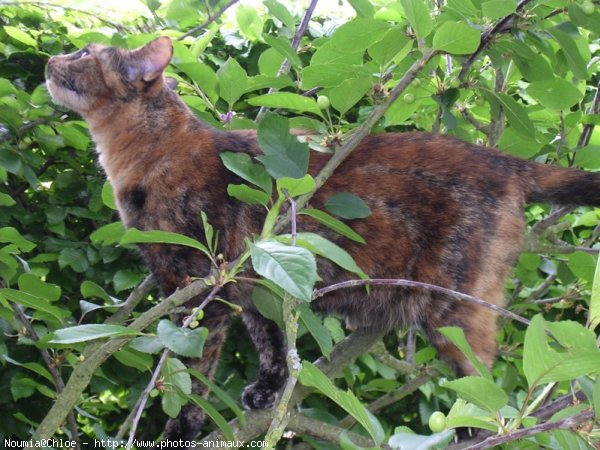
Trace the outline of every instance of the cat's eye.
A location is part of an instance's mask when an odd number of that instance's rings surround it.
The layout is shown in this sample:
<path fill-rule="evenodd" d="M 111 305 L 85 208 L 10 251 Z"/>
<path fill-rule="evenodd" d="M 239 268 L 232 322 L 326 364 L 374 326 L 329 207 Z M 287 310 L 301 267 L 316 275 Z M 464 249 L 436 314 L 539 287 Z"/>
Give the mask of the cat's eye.
<path fill-rule="evenodd" d="M 89 51 L 88 51 L 84 49 L 84 50 L 81 51 L 79 57 L 82 58 L 83 58 L 90 55 Z"/>

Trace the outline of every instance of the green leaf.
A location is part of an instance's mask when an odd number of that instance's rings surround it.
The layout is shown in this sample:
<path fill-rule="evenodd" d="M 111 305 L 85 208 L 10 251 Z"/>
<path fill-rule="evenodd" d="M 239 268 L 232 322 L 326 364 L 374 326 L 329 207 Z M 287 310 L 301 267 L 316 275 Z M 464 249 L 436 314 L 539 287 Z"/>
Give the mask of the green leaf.
<path fill-rule="evenodd" d="M 103 185 L 101 193 L 101 197 L 103 202 L 105 206 L 109 207 L 110 209 L 117 210 L 116 202 L 115 201 L 114 194 L 112 186 L 107 180 Z"/>
<path fill-rule="evenodd" d="M 23 367 L 41 376 L 53 384 L 55 381 L 51 374 L 46 367 L 38 363 L 32 362 L 21 363 L 11 358 L 6 354 L 2 355 L 3 359 L 12 364 Z"/>
<path fill-rule="evenodd" d="M 282 37 L 277 37 L 269 35 L 264 35 L 263 38 L 265 42 L 277 51 L 282 55 L 290 62 L 292 66 L 298 68 L 302 67 L 302 63 L 298 55 L 291 46 L 289 39 Z"/>
<path fill-rule="evenodd" d="M 125 233 L 121 240 L 120 245 L 146 243 L 158 243 L 184 245 L 199 250 L 211 258 L 210 252 L 207 247 L 195 239 L 191 238 L 187 236 L 172 232 L 156 230 L 146 231 L 141 231 L 135 228 L 130 228 Z"/>
<path fill-rule="evenodd" d="M 94 243 L 104 245 L 113 245 L 119 242 L 122 238 L 125 232 L 125 229 L 121 221 L 105 225 L 99 228 L 90 235 L 90 240 Z"/>
<path fill-rule="evenodd" d="M 36 40 L 32 38 L 29 34 L 15 27 L 11 26 L 3 26 L 4 30 L 10 37 L 19 42 L 28 46 L 37 48 L 37 44 Z"/>
<path fill-rule="evenodd" d="M 137 351 L 131 348 L 127 347 L 112 354 L 121 364 L 126 366 L 134 368 L 141 372 L 145 372 L 151 370 L 153 366 L 153 361 L 152 357 L 148 354 Z"/>
<path fill-rule="evenodd" d="M 13 198 L 9 195 L 8 194 L 0 193 L 0 206 L 7 207 L 15 205 L 16 203 Z"/>
<path fill-rule="evenodd" d="M 316 188 L 315 182 L 312 176 L 308 174 L 301 178 L 297 178 L 283 177 L 278 179 L 276 184 L 279 195 L 283 195 L 284 188 L 291 197 L 297 197 L 314 191 Z"/>
<path fill-rule="evenodd" d="M 366 67 L 358 65 L 352 65 L 341 63 L 316 63 L 302 69 L 302 89 L 311 89 L 315 87 L 325 87 L 334 88 L 340 85 L 341 83 L 350 78 L 363 78 L 370 77 L 371 73 Z"/>
<path fill-rule="evenodd" d="M 10 81 L 4 78 L 0 78 L 0 98 L 3 97 L 16 94 L 18 92 L 17 90 Z"/>
<path fill-rule="evenodd" d="M 555 27 L 546 30 L 559 44 L 571 70 L 575 76 L 582 80 L 586 80 L 588 77 L 588 72 L 586 63 L 581 54 L 574 40 L 566 33 Z"/>
<path fill-rule="evenodd" d="M 46 313 L 57 319 L 60 323 L 70 314 L 66 311 L 50 304 L 50 303 L 47 299 L 41 298 L 31 294 L 11 289 L 5 288 L 0 290 L 0 294 L 7 299 L 13 302 L 21 305 L 30 308 Z"/>
<path fill-rule="evenodd" d="M 483 377 L 468 376 L 455 380 L 449 381 L 443 384 L 443 387 L 454 390 L 462 398 L 494 414 L 501 408 L 508 403 L 508 398 L 505 392 L 492 381 Z"/>
<path fill-rule="evenodd" d="M 296 245 L 300 246 L 309 250 L 313 253 L 322 257 L 329 259 L 342 268 L 350 272 L 356 273 L 360 278 L 367 279 L 368 277 L 355 262 L 351 255 L 342 248 L 318 234 L 305 232 L 297 233 L 296 240 Z M 291 235 L 283 235 L 278 238 L 284 242 L 291 243 Z"/>
<path fill-rule="evenodd" d="M 120 325 L 98 324 L 85 324 L 61 329 L 54 331 L 53 338 L 48 342 L 54 344 L 67 344 L 83 342 L 103 338 L 112 337 L 133 336 L 140 333 L 137 331 Z"/>
<path fill-rule="evenodd" d="M 116 292 L 121 292 L 121 291 L 135 287 L 144 277 L 143 273 L 136 272 L 125 269 L 117 271 L 114 275 L 112 280 Z"/>
<path fill-rule="evenodd" d="M 233 431 L 231 427 L 227 421 L 217 410 L 210 402 L 200 396 L 196 395 L 190 395 L 189 399 L 204 411 L 215 423 L 218 427 L 223 433 L 224 437 L 230 441 L 234 441 L 234 435 Z"/>
<path fill-rule="evenodd" d="M 558 110 L 565 110 L 578 103 L 585 95 L 569 82 L 561 78 L 554 78 L 550 80 L 532 82 L 527 89 L 527 93 L 540 102 L 546 108 Z"/>
<path fill-rule="evenodd" d="M 244 184 L 235 185 L 230 183 L 227 188 L 227 192 L 229 196 L 249 204 L 260 205 L 266 206 L 268 204 L 270 197 L 264 192 L 260 190 L 250 188 L 250 187 Z"/>
<path fill-rule="evenodd" d="M 368 52 L 372 59 L 380 65 L 384 65 L 393 60 L 397 61 L 403 59 L 410 51 L 413 45 L 413 41 L 407 37 L 401 29 L 395 28 L 391 28 L 382 39 L 368 48 Z"/>
<path fill-rule="evenodd" d="M 260 284 L 258 284 L 253 288 L 251 297 L 254 305 L 261 315 L 275 322 L 282 329 L 286 328 L 285 327 L 283 320 L 282 298 L 274 293 L 272 290 Z"/>
<path fill-rule="evenodd" d="M 278 108 L 287 109 L 303 113 L 308 112 L 321 116 L 322 116 L 322 113 L 314 99 L 312 98 L 289 92 L 276 92 L 254 97 L 248 100 L 248 103 L 254 106 L 260 106 L 270 108 Z"/>
<path fill-rule="evenodd" d="M 498 19 L 511 14 L 516 11 L 516 4 L 515 0 L 492 0 L 484 2 L 481 6 L 483 15 L 488 18 L 493 19 Z"/>
<path fill-rule="evenodd" d="M 597 377 L 596 381 L 594 384 L 592 402 L 593 404 L 596 421 L 600 419 L 600 377 Z"/>
<path fill-rule="evenodd" d="M 129 347 L 139 352 L 151 354 L 155 354 L 159 352 L 164 349 L 164 345 L 163 345 L 158 337 L 154 336 L 140 336 L 135 338 L 129 343 Z"/>
<path fill-rule="evenodd" d="M 184 403 L 184 400 L 175 392 L 171 391 L 167 391 L 162 394 L 162 400 L 161 404 L 163 412 L 171 418 L 176 418 L 179 414 Z"/>
<path fill-rule="evenodd" d="M 588 319 L 589 329 L 594 330 L 600 323 L 600 257 L 596 264 L 592 288 L 588 315 Z"/>
<path fill-rule="evenodd" d="M 309 302 L 312 297 L 313 288 L 317 279 L 316 264 L 314 256 L 304 248 L 288 246 L 276 241 L 262 241 L 251 245 L 251 257 L 254 270 L 259 274 L 282 288 L 292 296 Z"/>
<path fill-rule="evenodd" d="M 325 357 L 329 358 L 333 346 L 331 334 L 330 334 L 328 329 L 324 326 L 320 318 L 315 315 L 307 304 L 301 304 L 299 307 L 300 317 L 301 321 L 306 327 L 309 332 L 315 339 L 322 353 Z"/>
<path fill-rule="evenodd" d="M 211 393 L 213 394 L 229 407 L 236 415 L 241 426 L 245 426 L 245 417 L 244 413 L 241 408 L 238 407 L 236 401 L 231 398 L 227 393 L 203 374 L 197 370 L 188 368 L 187 370 L 190 374 L 192 376 L 196 378 L 209 387 Z"/>
<path fill-rule="evenodd" d="M 175 353 L 182 356 L 200 358 L 203 352 L 205 342 L 208 335 L 208 329 L 201 327 L 193 329 L 178 327 L 169 320 L 164 319 L 159 322 L 157 329 L 157 335 L 163 345 Z"/>
<path fill-rule="evenodd" d="M 552 323 L 547 323 L 541 315 L 536 315 L 528 327 L 525 335 L 523 355 L 523 370 L 529 384 L 530 389 L 539 384 L 569 380 L 585 375 L 598 372 L 600 367 L 600 353 L 595 345 L 595 334 L 578 323 L 567 321 Z M 556 350 L 554 345 L 550 347 L 546 333 L 548 329 L 563 348 L 560 352 Z"/>
<path fill-rule="evenodd" d="M 254 6 L 241 4 L 237 7 L 236 12 L 237 23 L 242 34 L 251 41 L 255 41 L 260 39 L 262 32 L 263 22 L 256 9 Z"/>
<path fill-rule="evenodd" d="M 98 298 L 103 300 L 108 303 L 114 304 L 120 302 L 119 300 L 112 297 L 101 287 L 97 284 L 93 282 L 86 280 L 81 284 L 80 289 L 81 294 L 86 298 Z"/>
<path fill-rule="evenodd" d="M 463 330 L 459 327 L 443 327 L 438 329 L 439 332 L 450 340 L 455 346 L 459 348 L 479 374 L 490 381 L 493 381 L 492 375 L 485 365 L 482 363 L 472 350 L 466 338 Z"/>
<path fill-rule="evenodd" d="M 286 177 L 297 178 L 301 178 L 307 173 L 308 167 L 309 153 L 308 144 L 299 142 L 297 138 L 289 133 L 289 119 L 270 113 L 264 117 L 259 125 L 257 134 L 259 145 L 265 155 L 257 157 L 265 166 L 268 173 L 275 178 Z"/>
<path fill-rule="evenodd" d="M 161 370 L 161 375 L 164 380 L 164 384 L 169 388 L 163 393 L 162 402 L 162 407 L 164 412 L 170 417 L 175 418 L 179 413 L 183 404 L 187 401 L 182 395 L 188 396 L 191 392 L 192 388 L 191 378 L 184 364 L 179 360 L 175 358 L 167 358 Z"/>
<path fill-rule="evenodd" d="M 535 135 L 535 129 L 532 122 L 530 120 L 524 107 L 517 103 L 518 102 L 508 95 L 503 93 L 495 93 L 494 96 L 502 106 L 509 124 L 515 131 L 527 138 Z"/>
<path fill-rule="evenodd" d="M 333 195 L 325 202 L 324 206 L 329 212 L 344 219 L 356 219 L 368 217 L 371 213 L 371 211 L 367 204 L 359 197 L 352 193 L 348 192 L 341 192 Z"/>
<path fill-rule="evenodd" d="M 86 271 L 89 267 L 89 263 L 84 253 L 77 249 L 70 248 L 66 248 L 60 251 L 58 260 L 59 266 L 62 270 L 66 267 L 70 267 L 76 272 L 81 273 Z"/>
<path fill-rule="evenodd" d="M 307 361 L 303 361 L 302 368 L 299 377 L 300 382 L 306 386 L 313 387 L 329 398 L 351 415 L 362 425 L 376 443 L 379 444 L 384 440 L 385 433 L 379 422 L 374 415 L 367 410 L 351 391 L 344 392 L 337 388 L 329 378 L 325 375 L 314 365 Z"/>
<path fill-rule="evenodd" d="M 462 55 L 470 54 L 476 51 L 480 42 L 480 35 L 477 30 L 462 22 L 444 22 L 437 30 L 433 39 L 433 49 L 444 51 L 448 53 Z"/>
<path fill-rule="evenodd" d="M 263 165 L 254 163 L 249 155 L 245 153 L 224 152 L 219 154 L 220 157 L 226 168 L 245 180 L 259 187 L 267 193 L 270 198 L 272 191 L 272 180 Z"/>
<path fill-rule="evenodd" d="M 20 250 L 26 252 L 33 250 L 37 245 L 31 242 L 26 239 L 20 234 L 18 230 L 12 227 L 4 227 L 0 229 L 0 243 L 9 243 L 13 244 Z"/>
<path fill-rule="evenodd" d="M 292 15 L 289 11 L 287 7 L 275 0 L 266 0 L 262 2 L 268 9 L 270 13 L 284 24 L 288 28 L 293 32 L 295 31 L 295 21 Z"/>
<path fill-rule="evenodd" d="M 355 78 L 346 79 L 342 83 L 335 87 L 329 92 L 329 96 L 332 106 L 342 114 L 344 114 L 364 97 L 364 95 L 372 88 L 371 76 Z"/>
<path fill-rule="evenodd" d="M 407 18 L 411 26 L 419 39 L 423 39 L 429 35 L 433 29 L 433 22 L 430 13 L 430 9 L 425 4 L 423 0 L 401 0 L 401 3 Z"/>
<path fill-rule="evenodd" d="M 344 53 L 356 53 L 357 51 L 364 50 L 381 39 L 389 28 L 388 24 L 382 21 L 371 19 L 356 18 L 340 26 L 334 33 L 331 39 L 331 45 L 334 50 Z"/>
<path fill-rule="evenodd" d="M 237 101 L 245 92 L 248 80 L 248 77 L 244 69 L 234 59 L 229 58 L 225 64 L 223 64 L 217 72 L 219 83 L 219 95 L 227 102 L 231 105 Z"/>
<path fill-rule="evenodd" d="M 39 277 L 29 273 L 24 273 L 19 277 L 18 282 L 19 289 L 32 295 L 52 302 L 58 300 L 61 295 L 61 288 L 56 285 L 42 281 Z"/>
<path fill-rule="evenodd" d="M 328 214 L 317 209 L 310 208 L 306 208 L 301 210 L 298 214 L 302 214 L 307 215 L 318 221 L 318 222 L 344 236 L 356 242 L 364 244 L 367 242 L 364 239 L 348 226 L 342 222 L 334 218 Z"/>
<path fill-rule="evenodd" d="M 372 18 L 375 13 L 375 9 L 369 0 L 348 0 L 348 2 L 356 12 L 358 17 L 365 18 Z"/>
<path fill-rule="evenodd" d="M 595 271 L 598 259 L 588 253 L 578 251 L 569 255 L 567 265 L 572 272 L 578 277 L 586 281 L 594 281 Z"/>
<path fill-rule="evenodd" d="M 419 435 L 404 432 L 396 433 L 390 437 L 388 444 L 394 450 L 403 450 L 407 449 L 426 450 L 440 448 L 445 448 L 452 440 L 455 434 L 455 430 L 446 430 L 440 433 L 435 433 L 429 436 Z"/>

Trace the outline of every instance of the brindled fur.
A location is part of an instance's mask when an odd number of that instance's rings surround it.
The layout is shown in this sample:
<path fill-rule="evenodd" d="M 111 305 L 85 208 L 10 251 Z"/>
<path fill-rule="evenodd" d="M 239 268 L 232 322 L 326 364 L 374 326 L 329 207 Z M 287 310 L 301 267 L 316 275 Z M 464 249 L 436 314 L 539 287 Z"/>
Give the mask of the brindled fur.
<path fill-rule="evenodd" d="M 536 164 L 441 135 L 413 132 L 372 135 L 366 138 L 311 200 L 311 206 L 319 208 L 334 193 L 348 191 L 360 196 L 373 212 L 368 218 L 350 221 L 353 228 L 367 239 L 367 246 L 349 241 L 302 215 L 298 219 L 299 230 L 319 232 L 346 249 L 371 278 L 404 278 L 435 284 L 482 298 L 497 305 L 503 304 L 503 284 L 519 253 L 524 229 L 523 206 L 528 201 L 600 205 L 600 175 Z M 221 233 L 220 250 L 228 261 L 244 251 L 244 237 L 260 231 L 264 217 L 264 208 L 244 204 L 228 196 L 227 185 L 241 181 L 222 165 L 218 153 L 228 151 L 260 154 L 254 132 L 221 132 L 202 124 L 166 84 L 162 73 L 173 54 L 170 39 L 161 36 L 135 52 L 93 44 L 73 54 L 51 58 L 48 64 L 48 87 L 55 101 L 80 113 L 88 123 L 103 167 L 113 185 L 121 218 L 126 226 L 147 230 L 157 229 L 181 233 L 202 240 L 201 210 Z M 350 328 L 415 326 L 422 328 L 442 355 L 462 373 L 470 374 L 474 371 L 462 354 L 437 332 L 437 327 L 455 325 L 462 327 L 475 353 L 490 367 L 495 356 L 496 313 L 472 304 L 451 301 L 441 294 L 409 288 L 373 287 L 369 296 L 360 288 L 332 293 L 312 303 L 315 311 L 344 318 Z M 286 376 L 283 337 L 277 325 L 261 316 L 250 301 L 250 287 L 239 284 L 227 289 L 229 299 L 243 307 L 242 317 L 261 358 L 258 379 L 244 390 L 242 402 L 246 408 L 270 407 Z M 167 295 L 185 284 L 190 277 L 207 275 L 210 263 L 200 252 L 186 247 L 165 245 L 141 245 L 142 254 Z M 203 323 L 210 331 L 202 360 L 187 362 L 211 376 L 215 369 L 232 311 L 221 303 L 209 303 Z M 166 438 L 190 438 L 196 436 L 203 414 L 188 405 L 178 419 L 168 422 Z M 318 260 L 322 286 L 348 279 L 350 275 L 327 261 Z M 327 155 L 312 154 L 310 172 L 314 175 L 326 161 Z M 194 384 L 194 392 L 206 394 L 202 385 Z"/>

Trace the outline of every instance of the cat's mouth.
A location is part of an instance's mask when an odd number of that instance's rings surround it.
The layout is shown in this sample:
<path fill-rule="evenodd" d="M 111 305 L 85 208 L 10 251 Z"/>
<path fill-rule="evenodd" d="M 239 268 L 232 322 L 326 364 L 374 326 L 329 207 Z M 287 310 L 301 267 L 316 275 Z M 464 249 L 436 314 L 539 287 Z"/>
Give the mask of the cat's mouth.
<path fill-rule="evenodd" d="M 78 95 L 82 94 L 81 90 L 76 86 L 74 82 L 71 78 L 66 76 L 55 69 L 51 66 L 48 66 L 47 71 L 46 77 L 48 82 L 54 83 L 57 87 L 68 90 Z"/>

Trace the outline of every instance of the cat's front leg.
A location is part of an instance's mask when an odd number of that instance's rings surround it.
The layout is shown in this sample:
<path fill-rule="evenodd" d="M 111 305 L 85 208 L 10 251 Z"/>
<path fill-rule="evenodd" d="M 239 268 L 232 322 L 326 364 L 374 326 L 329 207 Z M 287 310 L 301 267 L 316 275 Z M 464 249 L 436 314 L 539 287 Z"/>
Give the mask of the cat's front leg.
<path fill-rule="evenodd" d="M 241 402 L 245 409 L 264 409 L 273 405 L 277 397 L 277 393 L 284 384 L 286 379 L 286 364 L 285 345 L 282 333 L 278 325 L 274 322 L 264 317 L 256 310 L 245 309 L 241 315 L 259 355 L 259 370 L 257 380 L 245 388 L 242 394 Z"/>

